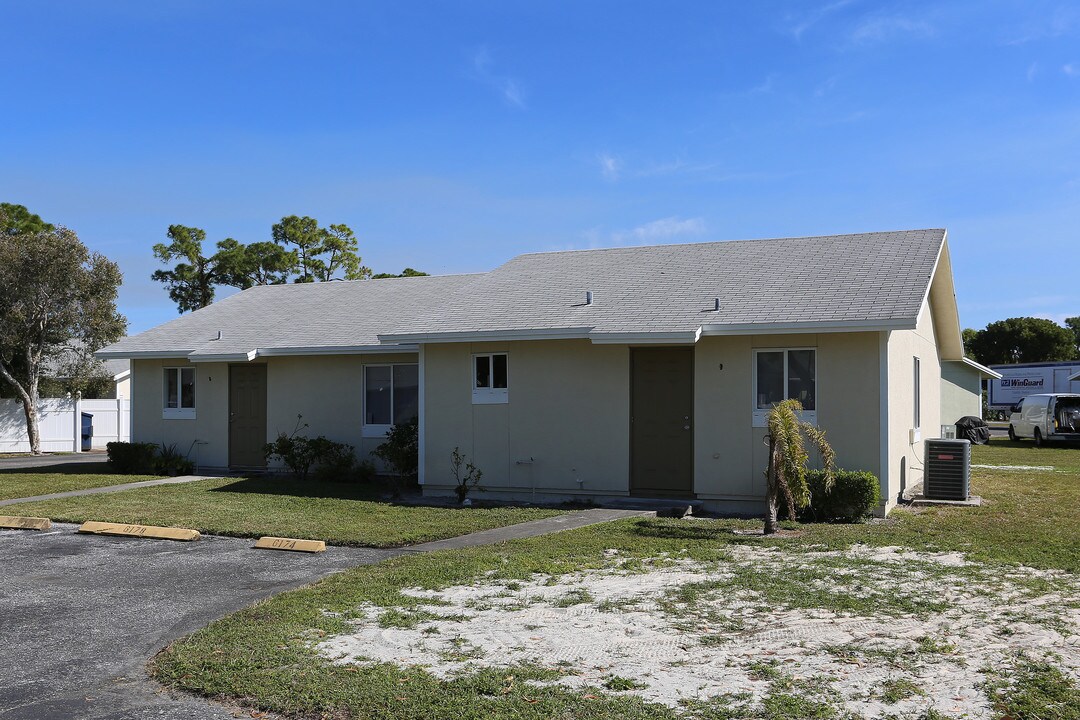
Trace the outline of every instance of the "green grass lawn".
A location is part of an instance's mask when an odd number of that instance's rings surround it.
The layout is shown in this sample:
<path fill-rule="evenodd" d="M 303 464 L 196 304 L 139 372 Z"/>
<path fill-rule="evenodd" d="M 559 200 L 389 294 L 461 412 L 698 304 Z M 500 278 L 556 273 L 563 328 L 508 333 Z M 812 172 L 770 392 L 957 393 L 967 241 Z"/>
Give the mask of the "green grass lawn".
<path fill-rule="evenodd" d="M 0 470 L 0 500 L 34 496 L 74 490 L 101 487 L 139 481 L 156 479 L 157 476 L 136 476 L 110 474 L 107 464 L 102 463 L 79 463 L 30 469 L 10 469 Z M 6 510 L 3 514 L 16 514 Z"/>
<path fill-rule="evenodd" d="M 1015 564 L 1080 573 L 1080 557 L 1074 519 L 1080 499 L 1080 448 L 1036 449 L 1030 444 L 999 443 L 973 449 L 978 464 L 1055 466 L 1054 471 L 976 470 L 972 490 L 987 500 L 983 508 L 898 508 L 887 520 L 853 525 L 784 525 L 791 532 L 770 539 L 732 532 L 761 527 L 760 521 L 640 519 L 623 521 L 493 546 L 399 558 L 335 575 L 307 588 L 286 593 L 219 621 L 166 649 L 151 664 L 151 672 L 166 685 L 207 696 L 227 699 L 294 718 L 358 718 L 434 720 L 581 718 L 601 719 L 760 718 L 764 720 L 849 718 L 839 710 L 798 695 L 790 680 L 776 680 L 773 692 L 753 708 L 738 698 L 690 704 L 677 711 L 599 686 L 578 690 L 530 681 L 550 680 L 558 673 L 545 667 L 490 668 L 443 681 L 420 668 L 389 664 L 333 665 L 315 653 L 311 641 L 345 631 L 358 605 L 391 609 L 394 623 L 403 622 L 419 601 L 401 590 L 408 588 L 438 589 L 477 581 L 509 583 L 607 566 L 613 552 L 632 561 L 669 557 L 714 561 L 729 557 L 737 545 L 749 545 L 800 552 L 855 545 L 897 545 L 925 551 L 960 551 L 991 564 Z M 1080 687 L 1054 667 L 1022 663 L 1013 683 L 993 687 L 1002 717 L 1080 720 Z M 767 576 L 752 571 L 736 574 L 725 592 L 753 592 L 782 607 L 842 610 L 857 607 L 843 597 L 844 588 L 861 572 L 873 571 L 838 559 L 836 577 Z M 929 712 L 906 717 L 932 719 L 946 716 Z"/>
<path fill-rule="evenodd" d="M 94 520 L 195 528 L 205 533 L 245 537 L 268 535 L 323 540 L 331 544 L 393 548 L 556 515 L 558 510 L 507 507 L 489 508 L 427 507 L 396 504 L 375 500 L 372 490 L 360 485 L 299 482 L 283 478 L 231 478 L 152 487 L 121 492 L 7 506 L 6 513 L 50 517 L 55 521 L 78 522 Z"/>

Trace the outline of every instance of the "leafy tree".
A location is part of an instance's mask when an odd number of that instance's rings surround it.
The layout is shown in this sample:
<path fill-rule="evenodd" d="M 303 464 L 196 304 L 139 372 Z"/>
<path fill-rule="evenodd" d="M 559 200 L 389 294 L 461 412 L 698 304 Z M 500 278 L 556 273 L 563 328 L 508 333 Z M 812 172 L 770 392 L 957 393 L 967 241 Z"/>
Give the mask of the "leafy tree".
<path fill-rule="evenodd" d="M 45 222 L 37 215 L 30 212 L 25 206 L 8 203 L 0 203 L 0 234 L 15 235 L 55 230 L 54 226 Z"/>
<path fill-rule="evenodd" d="M 298 275 L 293 282 L 302 283 L 337 279 L 339 272 L 343 279 L 351 280 L 371 277 L 371 270 L 361 264 L 357 241 L 353 232 L 346 224 L 335 224 L 322 229 L 315 218 L 292 215 L 281 218 L 281 222 L 272 226 L 272 237 L 275 243 L 296 253 Z"/>
<path fill-rule="evenodd" d="M 401 274 L 385 273 L 380 273 L 372 275 L 372 279 L 383 279 L 392 278 L 411 277 L 428 276 L 428 273 L 416 270 L 410 267 L 406 267 Z"/>
<path fill-rule="evenodd" d="M 286 283 L 290 274 L 296 267 L 298 260 L 295 252 L 290 252 L 273 242 L 255 242 L 245 246 L 230 237 L 217 244 L 218 251 L 213 258 L 217 267 L 220 284 L 246 289 L 254 286 L 280 284 Z"/>
<path fill-rule="evenodd" d="M 835 453 L 826 440 L 824 431 L 800 419 L 798 414 L 804 409 L 798 400 L 788 399 L 774 405 L 767 418 L 769 455 L 766 474 L 767 480 L 767 508 L 764 530 L 764 534 L 772 534 L 778 531 L 778 503 L 783 500 L 789 518 L 796 518 L 798 509 L 807 507 L 811 498 L 807 480 L 807 465 L 809 458 L 804 438 L 808 438 L 817 448 L 822 459 L 825 475 L 823 484 L 826 492 L 830 491 L 834 480 L 835 466 Z"/>
<path fill-rule="evenodd" d="M 1066 318 L 1064 321 L 1065 326 L 1071 331 L 1074 337 L 1074 344 L 1076 347 L 1076 359 L 1080 359 L 1080 316 Z"/>
<path fill-rule="evenodd" d="M 1076 356 L 1076 338 L 1073 332 L 1047 319 L 1030 317 L 1017 317 L 990 323 L 985 329 L 976 332 L 969 345 L 975 360 L 985 364 L 1045 362 L 1071 360 Z"/>
<path fill-rule="evenodd" d="M 215 293 L 215 287 L 220 281 L 216 258 L 204 256 L 202 246 L 207 234 L 202 229 L 180 225 L 170 225 L 167 234 L 172 243 L 158 243 L 153 246 L 153 255 L 165 264 L 180 260 L 171 270 L 156 270 L 151 276 L 153 280 L 165 283 L 171 300 L 176 302 L 180 313 L 196 310 L 212 304 Z"/>
<path fill-rule="evenodd" d="M 0 209 L 0 227 L 21 229 L 0 233 L 0 343 L 0 378 L 9 385 L 23 406 L 31 452 L 36 455 L 41 453 L 37 411 L 41 378 L 48 362 L 65 362 L 74 346 L 87 358 L 102 347 L 120 338 L 126 330 L 126 320 L 116 310 L 116 297 L 122 277 L 118 266 L 99 253 L 89 251 L 73 231 L 38 221 L 11 220 L 4 209 Z"/>
<path fill-rule="evenodd" d="M 966 328 L 962 330 L 962 340 L 965 356 L 975 360 L 979 361 L 972 347 L 975 339 L 977 336 L 979 331 L 971 328 Z"/>

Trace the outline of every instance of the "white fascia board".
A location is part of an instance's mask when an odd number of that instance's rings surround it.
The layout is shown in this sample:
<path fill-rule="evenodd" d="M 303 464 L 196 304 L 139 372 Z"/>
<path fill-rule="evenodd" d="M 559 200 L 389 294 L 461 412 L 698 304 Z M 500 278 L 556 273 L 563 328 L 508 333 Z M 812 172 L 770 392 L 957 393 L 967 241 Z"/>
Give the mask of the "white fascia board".
<path fill-rule="evenodd" d="M 908 319 L 831 321 L 821 321 L 778 323 L 714 324 L 702 325 L 701 336 L 777 334 L 829 333 L 850 332 L 876 332 L 915 329 L 918 318 Z"/>
<path fill-rule="evenodd" d="M 941 353 L 941 342 L 937 342 L 943 360 L 955 361 L 963 359 L 964 347 L 955 290 L 955 281 L 952 270 L 951 255 L 947 247 L 947 229 L 943 234 L 942 242 L 920 308 L 920 313 L 923 306 L 928 306 L 932 299 L 939 313 L 934 316 L 935 327 L 938 337 L 943 337 L 946 331 L 953 347 L 951 357 Z M 933 297 L 933 291 L 939 280 L 942 264 L 947 274 L 942 282 L 948 282 L 948 287 L 937 292 L 937 297 Z M 949 313 L 945 319 L 951 327 L 947 327 L 945 323 L 939 321 L 941 313 Z"/>
<path fill-rule="evenodd" d="M 339 346 L 326 346 L 261 348 L 257 350 L 257 357 L 292 356 L 319 355 L 344 355 L 367 354 L 402 353 L 417 352 L 419 346 L 415 344 L 385 344 L 381 345 Z"/>
<path fill-rule="evenodd" d="M 428 333 L 384 334 L 377 335 L 381 343 L 422 343 L 445 342 L 468 342 L 530 340 L 561 339 L 582 339 L 588 337 L 592 327 L 572 327 L 570 328 L 498 330 L 486 331 L 459 331 Z"/>
<path fill-rule="evenodd" d="M 985 376 L 995 379 L 1000 379 L 1003 375 L 969 358 L 965 357 L 961 359 L 963 363 L 975 369 Z M 1070 380 L 1080 376 L 1080 372 L 1074 378 L 1070 378 Z"/>
<path fill-rule="evenodd" d="M 695 344 L 700 337 L 701 329 L 693 331 L 671 332 L 662 332 L 592 333 L 588 336 L 593 344 Z"/>
<path fill-rule="evenodd" d="M 168 359 L 188 357 L 193 351 L 190 349 L 176 349 L 172 350 L 146 351 L 127 351 L 123 350 L 107 351 L 99 351 L 95 353 L 95 357 L 102 360 L 121 359 Z"/>
<path fill-rule="evenodd" d="M 125 379 L 131 375 L 131 370 L 129 369 L 121 372 L 113 376 L 113 382 L 119 382 Z"/>
<path fill-rule="evenodd" d="M 247 352 L 229 353 L 193 353 L 188 356 L 189 361 L 193 363 L 206 362 L 249 362 L 255 359 L 257 352 L 255 349 Z"/>

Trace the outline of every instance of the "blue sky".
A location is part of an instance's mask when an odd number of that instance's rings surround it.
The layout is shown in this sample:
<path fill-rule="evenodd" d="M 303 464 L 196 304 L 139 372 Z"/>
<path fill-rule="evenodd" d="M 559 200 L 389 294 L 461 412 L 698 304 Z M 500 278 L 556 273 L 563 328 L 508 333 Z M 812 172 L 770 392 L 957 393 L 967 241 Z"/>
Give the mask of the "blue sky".
<path fill-rule="evenodd" d="M 631 244 L 805 235 L 927 227 L 949 228 L 962 323 L 973 328 L 1007 316 L 1080 316 L 1076 258 L 1080 198 L 1080 2 L 902 2 L 462 2 L 458 3 L 104 2 L 0 2 L 0 76 L 6 100 L 0 119 L 0 196 L 74 229 L 89 246 L 118 261 L 126 277 L 119 304 L 136 332 L 176 316 L 176 309 L 149 275 L 157 266 L 150 252 L 172 222 L 203 227 L 209 239 L 268 240 L 271 224 L 286 214 L 310 214 L 324 223 L 347 223 L 358 233 L 364 263 L 381 272 L 413 266 L 436 274 L 487 270 L 521 252 Z"/>

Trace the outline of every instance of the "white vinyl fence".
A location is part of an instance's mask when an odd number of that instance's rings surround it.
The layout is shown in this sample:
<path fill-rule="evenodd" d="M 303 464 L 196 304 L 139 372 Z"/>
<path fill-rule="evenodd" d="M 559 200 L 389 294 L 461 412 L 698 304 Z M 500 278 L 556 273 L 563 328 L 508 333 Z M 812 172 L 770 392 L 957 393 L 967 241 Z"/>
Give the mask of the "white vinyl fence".
<path fill-rule="evenodd" d="M 104 449 L 108 441 L 130 441 L 131 433 L 130 401 L 125 399 L 80 400 L 65 398 L 41 399 L 39 406 L 39 429 L 41 441 L 41 450 L 45 452 L 78 452 L 81 448 L 81 413 L 87 413 L 93 416 L 92 449 Z M 27 434 L 25 417 L 20 400 L 0 399 L 0 452 L 29 452 L 30 448 Z"/>

